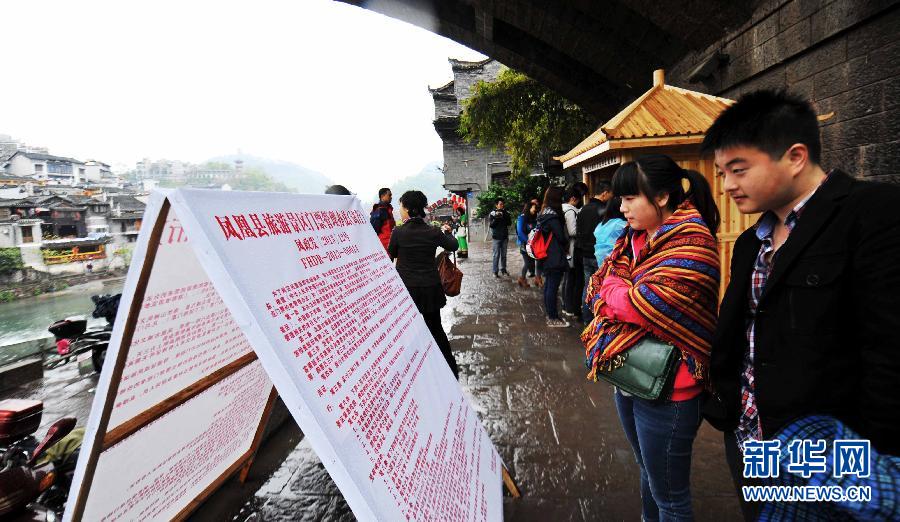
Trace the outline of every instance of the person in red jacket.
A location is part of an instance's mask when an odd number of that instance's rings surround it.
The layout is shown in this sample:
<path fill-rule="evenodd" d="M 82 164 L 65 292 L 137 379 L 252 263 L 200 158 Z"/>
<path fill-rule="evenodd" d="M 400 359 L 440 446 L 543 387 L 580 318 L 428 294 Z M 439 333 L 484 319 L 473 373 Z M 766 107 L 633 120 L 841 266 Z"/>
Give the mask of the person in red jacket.
<path fill-rule="evenodd" d="M 379 191 L 379 202 L 374 205 L 370 217 L 370 221 L 380 240 L 383 246 L 387 250 L 392 232 L 396 225 L 391 204 L 392 198 L 392 191 L 388 188 L 381 188 Z"/>

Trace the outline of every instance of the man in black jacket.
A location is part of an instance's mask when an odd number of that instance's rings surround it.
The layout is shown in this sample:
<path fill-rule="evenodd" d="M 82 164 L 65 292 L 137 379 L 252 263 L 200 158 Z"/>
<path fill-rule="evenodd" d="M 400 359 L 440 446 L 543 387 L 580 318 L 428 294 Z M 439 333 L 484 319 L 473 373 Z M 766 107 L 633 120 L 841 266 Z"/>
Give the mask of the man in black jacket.
<path fill-rule="evenodd" d="M 593 317 L 589 307 L 584 303 L 588 284 L 593 273 L 597 271 L 598 263 L 594 255 L 595 240 L 594 231 L 598 224 L 602 221 L 608 201 L 612 198 L 611 185 L 607 182 L 596 182 L 593 187 L 591 199 L 583 206 L 576 219 L 576 232 L 575 253 L 581 257 L 584 277 L 581 299 L 582 307 L 582 318 L 585 323 L 590 322 Z"/>
<path fill-rule="evenodd" d="M 489 215 L 489 226 L 492 232 L 493 245 L 492 268 L 495 277 L 499 277 L 498 271 L 504 275 L 509 275 L 506 269 L 507 252 L 509 231 L 508 230 L 511 223 L 511 219 L 510 214 L 504 209 L 505 201 L 501 198 L 497 198 L 495 209 Z"/>
<path fill-rule="evenodd" d="M 719 322 L 711 353 L 710 378 L 714 394 L 704 408 L 706 419 L 725 432 L 726 455 L 737 487 L 750 481 L 742 477 L 742 450 L 748 440 L 771 439 L 777 431 L 796 418 L 814 414 L 834 415 L 870 441 L 882 453 L 900 455 L 900 280 L 900 187 L 857 180 L 836 169 L 826 173 L 820 165 L 821 148 L 817 118 L 807 101 L 781 92 L 760 91 L 748 94 L 722 113 L 706 134 L 703 150 L 714 152 L 718 174 L 724 177 L 724 188 L 742 213 L 762 213 L 759 222 L 736 239 L 731 264 L 731 279 L 720 308 Z M 756 518 L 758 506 L 741 501 L 746 519 Z"/>

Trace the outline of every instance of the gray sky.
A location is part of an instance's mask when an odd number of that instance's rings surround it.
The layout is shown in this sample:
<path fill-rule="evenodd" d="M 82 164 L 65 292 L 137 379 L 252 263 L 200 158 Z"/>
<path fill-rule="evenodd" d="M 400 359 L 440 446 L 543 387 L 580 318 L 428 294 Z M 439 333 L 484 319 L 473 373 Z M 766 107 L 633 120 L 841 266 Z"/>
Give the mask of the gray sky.
<path fill-rule="evenodd" d="M 426 163 L 442 159 L 441 142 L 432 128 L 433 104 L 426 87 L 441 85 L 452 78 L 447 57 L 476 60 L 484 57 L 462 46 L 424 30 L 369 11 L 327 0 L 188 1 L 4 0 L 2 38 L 7 63 L 0 84 L 0 132 L 32 145 L 50 147 L 50 153 L 131 166 L 142 157 L 202 161 L 213 156 L 241 152 L 295 162 L 320 171 L 362 194 L 400 178 L 418 172 Z"/>

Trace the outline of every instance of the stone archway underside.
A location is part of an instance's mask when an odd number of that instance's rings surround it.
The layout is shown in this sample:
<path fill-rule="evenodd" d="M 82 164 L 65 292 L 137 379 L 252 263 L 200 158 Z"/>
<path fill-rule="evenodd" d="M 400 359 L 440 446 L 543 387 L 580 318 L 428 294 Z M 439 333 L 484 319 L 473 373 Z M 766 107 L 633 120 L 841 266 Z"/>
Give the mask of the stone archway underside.
<path fill-rule="evenodd" d="M 725 0 L 618 0 L 614 1 L 576 0 L 559 1 L 525 0 L 339 0 L 420 26 L 465 45 L 525 73 L 577 103 L 601 119 L 610 117 L 649 87 L 652 69 L 671 67 L 688 53 L 705 49 L 727 33 L 728 28 L 737 27 L 749 19 L 758 1 L 736 2 Z"/>

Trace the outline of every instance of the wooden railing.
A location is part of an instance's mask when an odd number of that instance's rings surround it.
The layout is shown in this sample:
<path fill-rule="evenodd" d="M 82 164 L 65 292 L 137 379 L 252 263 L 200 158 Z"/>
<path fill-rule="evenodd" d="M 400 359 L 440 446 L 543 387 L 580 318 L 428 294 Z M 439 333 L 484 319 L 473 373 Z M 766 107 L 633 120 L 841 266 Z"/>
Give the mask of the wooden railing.
<path fill-rule="evenodd" d="M 79 251 L 79 247 L 74 247 L 71 252 L 57 255 L 44 255 L 43 258 L 45 264 L 49 265 L 56 264 L 60 264 L 106 258 L 103 245 L 98 245 L 96 250 L 84 252 Z"/>

